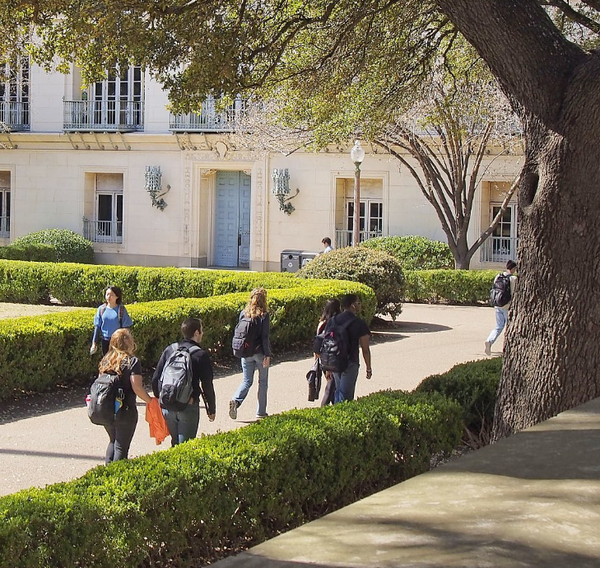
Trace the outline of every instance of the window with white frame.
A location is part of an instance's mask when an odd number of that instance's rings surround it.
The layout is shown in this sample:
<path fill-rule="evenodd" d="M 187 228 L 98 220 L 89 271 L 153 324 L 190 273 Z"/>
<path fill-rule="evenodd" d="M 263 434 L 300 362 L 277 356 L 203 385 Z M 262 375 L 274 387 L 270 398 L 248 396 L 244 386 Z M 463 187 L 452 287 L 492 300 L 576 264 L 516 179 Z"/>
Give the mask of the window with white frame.
<path fill-rule="evenodd" d="M 84 218 L 84 235 L 94 242 L 117 243 L 123 243 L 123 174 L 99 173 L 94 175 L 93 219 Z"/>
<path fill-rule="evenodd" d="M 10 237 L 10 226 L 11 204 L 10 177 L 10 172 L 0 172 L 0 237 L 5 238 Z"/>
<path fill-rule="evenodd" d="M 491 235 L 491 260 L 495 262 L 503 262 L 509 260 L 516 260 L 518 237 L 517 212 L 517 204 L 509 204 L 503 214 L 498 224 Z M 494 219 L 501 209 L 501 204 L 497 204 L 491 203 L 491 218 Z"/>
<path fill-rule="evenodd" d="M 16 56 L 12 61 L 0 66 L 0 121 L 9 128 L 14 130 L 25 129 L 29 126 L 29 58 Z"/>
<path fill-rule="evenodd" d="M 383 202 L 378 199 L 367 199 L 360 201 L 360 241 L 383 235 Z M 346 207 L 347 231 L 353 231 L 354 202 L 351 199 L 346 202 Z"/>

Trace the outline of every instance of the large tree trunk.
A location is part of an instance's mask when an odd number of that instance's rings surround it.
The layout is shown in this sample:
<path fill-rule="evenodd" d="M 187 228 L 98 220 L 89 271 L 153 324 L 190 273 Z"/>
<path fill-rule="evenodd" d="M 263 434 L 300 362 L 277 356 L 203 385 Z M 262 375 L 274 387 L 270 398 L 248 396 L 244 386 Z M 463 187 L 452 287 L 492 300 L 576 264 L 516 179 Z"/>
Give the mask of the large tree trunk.
<path fill-rule="evenodd" d="M 600 146 L 597 142 L 600 132 L 600 54 L 587 55 L 562 37 L 534 0 L 437 0 L 438 4 L 482 55 L 498 78 L 524 122 L 526 141 L 525 174 L 519 187 L 520 236 L 518 289 L 512 306 L 507 334 L 503 370 L 496 409 L 494 438 L 507 435 L 600 395 L 600 304 L 597 299 L 600 277 Z"/>

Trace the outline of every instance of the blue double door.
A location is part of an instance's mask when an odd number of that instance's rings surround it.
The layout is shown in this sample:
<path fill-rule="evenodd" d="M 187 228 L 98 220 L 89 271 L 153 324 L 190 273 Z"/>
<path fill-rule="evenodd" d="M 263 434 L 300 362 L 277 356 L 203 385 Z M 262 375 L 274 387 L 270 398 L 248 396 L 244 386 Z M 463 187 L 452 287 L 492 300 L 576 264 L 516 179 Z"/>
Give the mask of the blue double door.
<path fill-rule="evenodd" d="M 218 171 L 216 175 L 216 220 L 214 250 L 214 264 L 219 267 L 244 268 L 249 267 L 250 236 L 251 177 L 243 172 L 233 171 Z"/>

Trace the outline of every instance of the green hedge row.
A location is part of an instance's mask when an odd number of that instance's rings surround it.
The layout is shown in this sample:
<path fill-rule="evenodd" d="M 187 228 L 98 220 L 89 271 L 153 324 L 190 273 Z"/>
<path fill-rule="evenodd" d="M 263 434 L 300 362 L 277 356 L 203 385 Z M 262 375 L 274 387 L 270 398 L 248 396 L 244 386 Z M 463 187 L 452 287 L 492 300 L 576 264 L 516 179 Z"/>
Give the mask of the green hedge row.
<path fill-rule="evenodd" d="M 473 447 L 480 447 L 488 444 L 490 440 L 498 387 L 502 368 L 502 358 L 498 357 L 460 364 L 455 366 L 446 373 L 429 376 L 420 383 L 415 392 L 430 393 L 439 393 L 457 402 L 463 408 L 463 420 L 464 428 L 463 441 Z"/>
<path fill-rule="evenodd" d="M 40 316 L 0 320 L 0 401 L 20 392 L 42 392 L 58 384 L 67 384 L 87 380 L 96 373 L 98 359 L 88 356 L 95 310 L 89 308 Z M 187 317 L 200 317 L 204 324 L 203 346 L 211 351 L 214 356 L 231 355 L 231 338 L 239 313 L 249 299 L 247 291 L 208 298 L 167 300 L 127 305 L 134 324 L 132 329 L 138 348 L 137 353 L 144 366 L 154 366 L 166 345 L 180 338 L 180 323 Z M 362 300 L 362 315 L 368 322 L 374 317 L 376 301 L 373 290 L 361 284 L 341 281 L 321 282 L 308 282 L 302 288 L 272 289 L 268 292 L 269 309 L 271 317 L 271 340 L 275 353 L 297 342 L 309 343 L 314 334 L 319 316 L 327 299 L 352 292 L 360 295 Z"/>
<path fill-rule="evenodd" d="M 471 304 L 488 303 L 490 292 L 494 278 L 499 272 L 494 270 L 441 270 L 425 270 L 405 271 L 405 280 L 404 289 L 405 301 L 411 302 L 461 304 Z"/>
<path fill-rule="evenodd" d="M 76 481 L 23 491 L 0 499 L 0 568 L 44 568 L 76 566 L 95 568 L 186 565 L 214 560 L 219 550 L 250 546 L 428 469 L 432 454 L 450 452 L 460 440 L 461 422 L 459 405 L 440 396 L 381 391 L 357 401 L 331 407 L 289 411 L 235 431 L 202 437 L 168 450 L 94 469 Z"/>
<path fill-rule="evenodd" d="M 45 262 L 57 262 L 57 252 L 54 246 L 46 244 L 22 244 L 14 243 L 6 246 L 0 247 L 0 258 L 10 260 L 32 261 Z"/>
<path fill-rule="evenodd" d="M 71 263 L 47 263 L 8 261 L 0 260 L 0 301 L 27 303 L 47 303 L 52 296 L 65 305 L 86 306 L 97 306 L 104 300 L 103 293 L 108 284 L 121 287 L 125 304 L 180 298 L 202 298 L 220 294 L 250 290 L 259 285 L 272 289 L 306 285 L 306 281 L 299 279 L 288 273 L 261 273 L 212 270 L 195 270 L 176 268 L 129 267 L 113 265 L 87 265 Z"/>

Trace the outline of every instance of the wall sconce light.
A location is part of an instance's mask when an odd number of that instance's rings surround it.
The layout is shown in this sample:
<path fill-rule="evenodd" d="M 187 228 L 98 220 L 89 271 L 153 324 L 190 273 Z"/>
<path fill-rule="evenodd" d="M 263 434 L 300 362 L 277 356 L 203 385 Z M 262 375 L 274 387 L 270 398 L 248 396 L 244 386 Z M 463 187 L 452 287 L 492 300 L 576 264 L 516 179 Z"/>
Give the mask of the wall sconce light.
<path fill-rule="evenodd" d="M 296 189 L 296 193 L 290 197 L 285 198 L 290 192 L 289 181 L 290 177 L 288 168 L 280 169 L 275 168 L 272 175 L 273 183 L 273 187 L 272 192 L 279 202 L 280 210 L 289 215 L 295 210 L 294 206 L 288 202 L 299 194 L 299 189 Z"/>
<path fill-rule="evenodd" d="M 159 166 L 146 166 L 145 177 L 145 190 L 150 194 L 152 205 L 162 211 L 166 208 L 167 204 L 162 198 L 171 188 L 170 184 L 166 186 L 166 190 L 162 191 L 162 174 Z"/>

